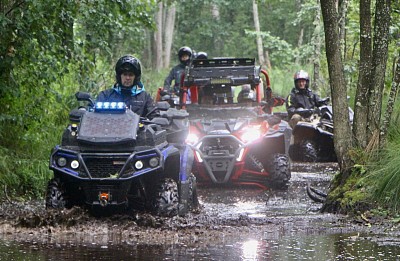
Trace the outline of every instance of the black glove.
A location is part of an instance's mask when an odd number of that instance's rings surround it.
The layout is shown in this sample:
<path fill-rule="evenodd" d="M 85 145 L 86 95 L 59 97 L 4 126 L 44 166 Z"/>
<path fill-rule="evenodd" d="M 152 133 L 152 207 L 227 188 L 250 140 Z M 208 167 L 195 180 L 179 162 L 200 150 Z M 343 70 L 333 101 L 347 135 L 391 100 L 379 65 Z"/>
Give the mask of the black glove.
<path fill-rule="evenodd" d="M 314 109 L 307 109 L 301 108 L 297 108 L 295 111 L 295 113 L 300 115 L 304 118 L 308 118 L 314 113 Z"/>
<path fill-rule="evenodd" d="M 168 95 L 171 93 L 168 91 L 163 89 L 163 90 L 160 91 L 160 95 L 163 96 Z"/>

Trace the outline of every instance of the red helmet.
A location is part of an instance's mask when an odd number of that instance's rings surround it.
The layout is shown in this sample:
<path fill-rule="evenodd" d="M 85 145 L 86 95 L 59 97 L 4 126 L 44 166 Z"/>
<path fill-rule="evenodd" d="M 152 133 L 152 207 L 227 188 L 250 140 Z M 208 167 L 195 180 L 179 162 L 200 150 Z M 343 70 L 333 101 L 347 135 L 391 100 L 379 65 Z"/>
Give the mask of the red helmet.
<path fill-rule="evenodd" d="M 299 71 L 294 74 L 294 83 L 296 87 L 296 82 L 301 79 L 306 80 L 306 88 L 308 88 L 309 84 L 309 75 L 306 71 L 302 70 Z"/>

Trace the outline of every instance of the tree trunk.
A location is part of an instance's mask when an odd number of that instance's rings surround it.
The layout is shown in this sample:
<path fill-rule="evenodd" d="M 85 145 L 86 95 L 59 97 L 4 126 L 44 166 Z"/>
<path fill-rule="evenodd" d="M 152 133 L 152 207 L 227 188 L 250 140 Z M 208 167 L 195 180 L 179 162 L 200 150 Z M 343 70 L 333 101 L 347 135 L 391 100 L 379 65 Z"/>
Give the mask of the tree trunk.
<path fill-rule="evenodd" d="M 172 42 L 174 31 L 175 17 L 176 11 L 176 7 L 177 6 L 173 5 L 168 8 L 167 7 L 166 16 L 166 20 L 164 30 L 165 47 L 164 50 L 165 50 L 164 57 L 164 68 L 168 68 L 170 64 L 171 54 Z"/>
<path fill-rule="evenodd" d="M 314 53 L 312 58 L 314 70 L 314 75 L 312 83 L 312 88 L 315 92 L 319 93 L 319 84 L 321 80 L 320 77 L 320 69 L 321 47 L 321 36 L 320 38 L 321 30 L 321 13 L 319 0 L 317 0 L 318 7 L 316 8 L 314 21 L 315 29 L 314 27 L 313 37 L 312 35 L 313 41 L 312 39 Z"/>
<path fill-rule="evenodd" d="M 163 4 L 161 1 L 158 5 L 158 9 L 156 13 L 155 20 L 156 26 L 156 30 L 154 33 L 154 49 L 155 53 L 154 62 L 154 68 L 158 71 L 162 68 L 163 64 L 162 58 L 163 56 L 162 49 L 163 51 L 163 44 L 162 37 L 163 31 L 162 20 L 163 8 Z"/>
<path fill-rule="evenodd" d="M 389 96 L 386 110 L 385 115 L 381 129 L 380 134 L 380 147 L 381 149 L 385 145 L 387 136 L 387 132 L 391 118 L 392 113 L 395 105 L 396 100 L 400 82 L 400 55 L 397 59 L 397 63 L 396 63 L 394 75 L 392 84 Z"/>
<path fill-rule="evenodd" d="M 265 62 L 267 69 L 267 70 L 271 70 L 272 68 L 272 67 L 269 56 L 269 52 L 267 49 L 265 52 Z"/>
<path fill-rule="evenodd" d="M 253 15 L 255 30 L 257 34 L 256 39 L 258 54 L 259 62 L 260 64 L 265 66 L 265 61 L 263 51 L 263 46 L 262 39 L 260 33 L 260 25 L 259 21 L 258 8 L 256 0 L 253 0 Z"/>
<path fill-rule="evenodd" d="M 341 45 L 341 49 L 343 50 L 343 61 L 347 60 L 346 59 L 346 52 L 347 54 L 346 45 L 346 25 L 347 13 L 347 9 L 348 1 L 346 0 L 339 0 L 338 10 L 339 14 L 339 37 Z"/>
<path fill-rule="evenodd" d="M 321 7 L 325 29 L 326 58 L 327 57 L 330 82 L 332 96 L 334 131 L 334 141 L 335 151 L 337 155 L 341 174 L 339 184 L 344 184 L 351 172 L 352 163 L 348 152 L 352 145 L 352 138 L 349 120 L 349 115 L 347 97 L 347 89 L 343 69 L 343 64 L 341 58 L 341 53 L 338 22 L 338 15 L 335 4 L 335 0 L 323 0 L 321 3 Z"/>
<path fill-rule="evenodd" d="M 303 45 L 304 31 L 303 23 L 300 22 L 299 27 L 300 27 L 299 30 L 297 45 L 298 49 L 301 50 L 301 46 Z M 301 10 L 302 6 L 302 1 L 300 0 L 296 0 L 296 12 L 299 12 Z M 300 58 L 300 56 L 297 56 L 295 60 L 295 64 L 298 65 L 301 63 Z"/>
<path fill-rule="evenodd" d="M 218 23 L 219 23 L 220 17 L 220 13 L 219 8 L 217 4 L 213 3 L 211 6 L 211 13 L 214 20 Z M 223 41 L 220 37 L 220 33 L 215 33 L 215 37 L 213 37 L 214 43 L 214 49 L 217 50 L 223 50 Z"/>
<path fill-rule="evenodd" d="M 362 148 L 366 148 L 368 141 L 367 134 L 368 108 L 369 98 L 368 93 L 370 83 L 371 73 L 371 60 L 372 46 L 371 41 L 372 37 L 371 18 L 371 0 L 360 0 L 360 53 L 359 74 L 354 107 L 354 115 L 353 132 L 355 139 L 356 145 Z"/>
<path fill-rule="evenodd" d="M 391 0 L 382 0 L 376 2 L 375 21 L 372 62 L 373 66 L 372 71 L 372 83 L 370 91 L 369 113 L 368 118 L 370 143 L 375 144 L 379 147 L 379 134 L 381 116 L 382 106 L 382 98 L 384 86 L 385 74 L 388 51 L 390 16 L 390 8 Z M 377 147 L 373 147 L 370 149 L 377 149 Z"/>

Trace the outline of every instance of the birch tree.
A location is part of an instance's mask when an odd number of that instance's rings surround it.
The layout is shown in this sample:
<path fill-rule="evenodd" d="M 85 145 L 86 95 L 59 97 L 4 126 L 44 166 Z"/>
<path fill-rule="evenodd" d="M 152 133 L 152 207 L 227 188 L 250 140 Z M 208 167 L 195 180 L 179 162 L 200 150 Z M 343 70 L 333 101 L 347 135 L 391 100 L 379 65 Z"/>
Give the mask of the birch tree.
<path fill-rule="evenodd" d="M 263 47 L 262 38 L 260 34 L 260 27 L 258 11 L 258 6 L 256 0 L 253 0 L 253 15 L 254 25 L 256 33 L 256 39 L 258 54 L 259 63 L 264 66 L 266 65 L 263 53 Z"/>
<path fill-rule="evenodd" d="M 174 29 L 176 12 L 176 7 L 173 3 L 170 7 L 166 7 L 165 10 L 165 15 L 166 17 L 164 25 L 164 38 L 165 42 L 164 47 L 164 63 L 163 68 L 168 68 L 170 64 L 171 55 L 172 43 L 174 33 Z"/>

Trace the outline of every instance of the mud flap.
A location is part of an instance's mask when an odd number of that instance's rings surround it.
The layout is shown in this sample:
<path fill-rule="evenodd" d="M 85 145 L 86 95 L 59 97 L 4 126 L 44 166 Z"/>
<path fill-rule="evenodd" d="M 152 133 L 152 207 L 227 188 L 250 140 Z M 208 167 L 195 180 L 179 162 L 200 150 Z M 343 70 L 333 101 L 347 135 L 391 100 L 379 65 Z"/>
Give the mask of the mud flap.
<path fill-rule="evenodd" d="M 194 154 L 192 150 L 188 145 L 176 147 L 178 147 L 180 151 L 180 167 L 179 180 L 180 178 L 179 187 L 179 206 L 178 215 L 185 215 L 189 210 L 189 204 L 188 199 L 189 201 L 190 180 L 188 178 L 191 173 L 194 160 Z"/>
<path fill-rule="evenodd" d="M 180 168 L 179 177 L 181 181 L 187 181 L 189 174 L 193 173 L 192 172 L 192 168 L 194 160 L 194 154 L 191 148 L 187 145 L 179 147 L 178 146 L 180 153 Z"/>

